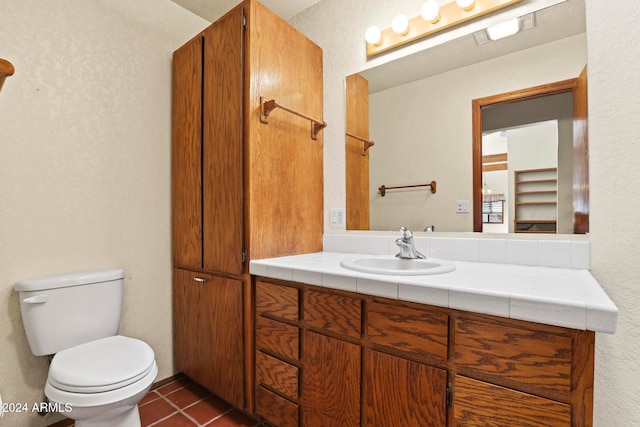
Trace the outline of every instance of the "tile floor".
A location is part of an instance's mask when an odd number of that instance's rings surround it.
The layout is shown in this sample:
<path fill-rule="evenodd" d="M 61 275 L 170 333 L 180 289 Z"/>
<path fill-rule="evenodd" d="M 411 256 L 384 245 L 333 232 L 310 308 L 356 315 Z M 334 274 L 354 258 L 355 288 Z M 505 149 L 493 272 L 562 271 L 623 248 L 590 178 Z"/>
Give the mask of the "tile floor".
<path fill-rule="evenodd" d="M 142 427 L 257 427 L 262 425 L 231 406 L 183 376 L 179 376 L 170 382 L 152 390 L 143 398 L 139 405 L 139 409 Z M 63 424 L 58 423 L 54 426 L 72 426 L 71 421 Z"/>
<path fill-rule="evenodd" d="M 210 393 L 199 385 L 193 383 L 184 376 L 151 391 L 140 401 L 139 408 L 142 427 L 193 427 L 197 426 L 218 427 L 258 427 L 259 423 Z"/>

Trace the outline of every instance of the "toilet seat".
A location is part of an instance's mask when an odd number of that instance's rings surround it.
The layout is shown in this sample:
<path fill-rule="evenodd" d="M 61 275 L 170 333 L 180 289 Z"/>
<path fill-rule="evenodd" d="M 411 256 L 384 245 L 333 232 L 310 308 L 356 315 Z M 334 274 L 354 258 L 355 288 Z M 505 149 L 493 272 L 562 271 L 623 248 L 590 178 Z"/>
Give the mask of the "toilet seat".
<path fill-rule="evenodd" d="M 61 351 L 54 356 L 49 369 L 48 382 L 51 386 L 61 391 L 86 394 L 107 392 L 119 389 L 135 383 L 149 374 L 155 367 L 154 353 L 150 346 L 144 342 L 136 339 L 122 336 L 113 336 L 90 342 Z"/>
<path fill-rule="evenodd" d="M 50 401 L 64 405 L 69 404 L 75 410 L 79 408 L 94 408 L 114 404 L 122 405 L 127 403 L 130 404 L 135 404 L 148 392 L 156 378 L 158 370 L 155 360 L 148 374 L 137 381 L 118 389 L 99 393 L 80 393 L 64 391 L 55 387 L 47 380 L 44 390 L 45 394 Z"/>

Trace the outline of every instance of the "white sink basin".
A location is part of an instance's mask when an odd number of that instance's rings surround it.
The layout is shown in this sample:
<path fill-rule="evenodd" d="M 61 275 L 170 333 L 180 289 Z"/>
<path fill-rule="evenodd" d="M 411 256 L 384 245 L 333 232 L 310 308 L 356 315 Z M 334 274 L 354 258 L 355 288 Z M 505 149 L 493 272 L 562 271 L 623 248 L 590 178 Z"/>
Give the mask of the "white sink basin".
<path fill-rule="evenodd" d="M 343 268 L 365 273 L 387 275 L 430 275 L 447 273 L 454 271 L 456 267 L 453 263 L 448 263 L 426 259 L 403 259 L 390 256 L 377 256 L 372 255 L 352 258 L 342 260 L 340 264 Z"/>

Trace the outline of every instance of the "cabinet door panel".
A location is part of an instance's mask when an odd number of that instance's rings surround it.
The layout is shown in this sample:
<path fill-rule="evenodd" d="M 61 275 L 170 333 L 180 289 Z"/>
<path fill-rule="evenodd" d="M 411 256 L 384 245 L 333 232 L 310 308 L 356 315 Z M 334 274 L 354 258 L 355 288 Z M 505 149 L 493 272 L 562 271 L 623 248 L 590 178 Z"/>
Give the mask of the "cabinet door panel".
<path fill-rule="evenodd" d="M 243 384 L 244 378 L 242 303 L 242 281 L 176 269 L 174 279 L 174 345 L 176 356 L 175 364 L 177 368 L 222 398 L 238 407 L 242 407 L 244 400 Z"/>
<path fill-rule="evenodd" d="M 370 427 L 386 427 L 390 426 L 419 427 L 427 426 L 431 427 L 446 426 L 446 397 L 447 375 L 446 371 L 416 362 L 410 361 L 373 350 L 366 349 L 364 356 L 364 367 L 365 389 L 363 394 L 364 420 L 363 426 Z"/>
<path fill-rule="evenodd" d="M 360 417 L 361 348 L 356 345 L 309 331 L 305 331 L 303 336 L 304 354 L 302 376 L 302 398 L 302 427 L 360 427 Z"/>
<path fill-rule="evenodd" d="M 373 302 L 369 304 L 367 328 L 368 336 L 372 343 L 382 345 L 406 353 L 408 357 L 428 358 L 435 357 L 442 360 L 447 360 L 448 342 L 448 315 L 439 313 L 412 309 Z"/>
<path fill-rule="evenodd" d="M 362 304 L 361 300 L 344 296 L 308 290 L 304 292 L 304 321 L 308 325 L 360 339 L 361 333 L 361 310 Z"/>
<path fill-rule="evenodd" d="M 524 427 L 555 427 L 571 425 L 571 407 L 565 404 L 464 377 L 456 375 L 454 391 L 454 411 L 455 425 L 470 427 L 511 427 L 515 426 Z"/>
<path fill-rule="evenodd" d="M 197 275 L 189 271 L 174 269 L 173 276 L 173 338 L 174 364 L 177 369 L 190 377 L 195 379 L 204 377 L 204 365 L 200 359 L 199 348 L 200 343 L 199 316 L 197 306 L 193 304 L 199 300 L 199 287 L 195 286 L 193 279 Z"/>
<path fill-rule="evenodd" d="M 173 57 L 172 146 L 172 217 L 173 221 L 172 234 L 173 264 L 179 267 L 202 268 L 202 208 L 201 201 L 202 193 L 201 166 L 202 104 L 202 52 L 203 40 L 199 36 L 175 52 Z"/>
<path fill-rule="evenodd" d="M 204 34 L 204 64 L 203 181 L 204 207 L 203 205 L 204 269 L 237 274 L 243 273 L 242 253 L 243 247 L 243 120 L 242 116 L 243 76 L 243 7 L 236 7 L 232 11 L 208 28 Z"/>
<path fill-rule="evenodd" d="M 455 359 L 458 366 L 468 368 L 481 372 L 493 382 L 531 392 L 555 393 L 566 399 L 571 389 L 571 371 L 572 341 L 569 337 L 523 329 L 503 326 L 463 319 L 457 319 L 455 325 Z"/>

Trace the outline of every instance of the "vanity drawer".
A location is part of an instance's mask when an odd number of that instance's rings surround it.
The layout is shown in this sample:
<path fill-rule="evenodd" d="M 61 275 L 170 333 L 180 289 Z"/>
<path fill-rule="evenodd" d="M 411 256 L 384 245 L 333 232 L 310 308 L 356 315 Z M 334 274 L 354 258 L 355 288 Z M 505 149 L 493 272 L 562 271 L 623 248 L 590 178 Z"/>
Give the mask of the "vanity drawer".
<path fill-rule="evenodd" d="M 265 386 L 293 400 L 298 400 L 298 388 L 299 380 L 297 367 L 273 357 L 261 352 L 257 352 L 256 357 L 256 376 L 258 384 Z"/>
<path fill-rule="evenodd" d="M 356 338 L 361 338 L 361 313 L 362 301 L 358 299 L 345 296 L 307 290 L 304 293 L 304 320 L 306 325 L 338 333 Z"/>
<path fill-rule="evenodd" d="M 259 281 L 256 281 L 256 311 L 258 315 L 265 315 L 291 321 L 298 321 L 298 289 Z"/>
<path fill-rule="evenodd" d="M 256 413 L 279 427 L 298 427 L 299 423 L 299 409 L 298 405 L 258 385 L 256 392 Z"/>
<path fill-rule="evenodd" d="M 474 426 L 510 427 L 514 426 L 525 427 L 552 427 L 571 426 L 572 414 L 570 405 L 509 389 L 457 375 L 454 384 L 454 415 L 455 425 Z"/>
<path fill-rule="evenodd" d="M 435 357 L 442 360 L 447 360 L 448 342 L 448 326 L 449 318 L 446 314 L 424 310 L 419 310 L 373 302 L 368 305 L 367 324 L 367 334 L 370 342 L 376 344 L 391 348 L 404 353 L 409 357 L 413 356 L 419 358 L 427 357 L 431 358 Z"/>
<path fill-rule="evenodd" d="M 273 320 L 258 316 L 256 320 L 256 346 L 258 350 L 262 350 L 268 353 L 284 357 L 290 359 L 295 360 L 299 360 L 299 329 L 297 327 Z"/>
<path fill-rule="evenodd" d="M 571 389 L 572 338 L 540 331 L 515 328 L 461 318 L 455 320 L 455 330 L 454 349 L 456 366 L 463 368 L 468 368 L 481 373 L 483 378 L 489 378 L 494 382 L 515 388 L 545 392 L 567 397 Z"/>

